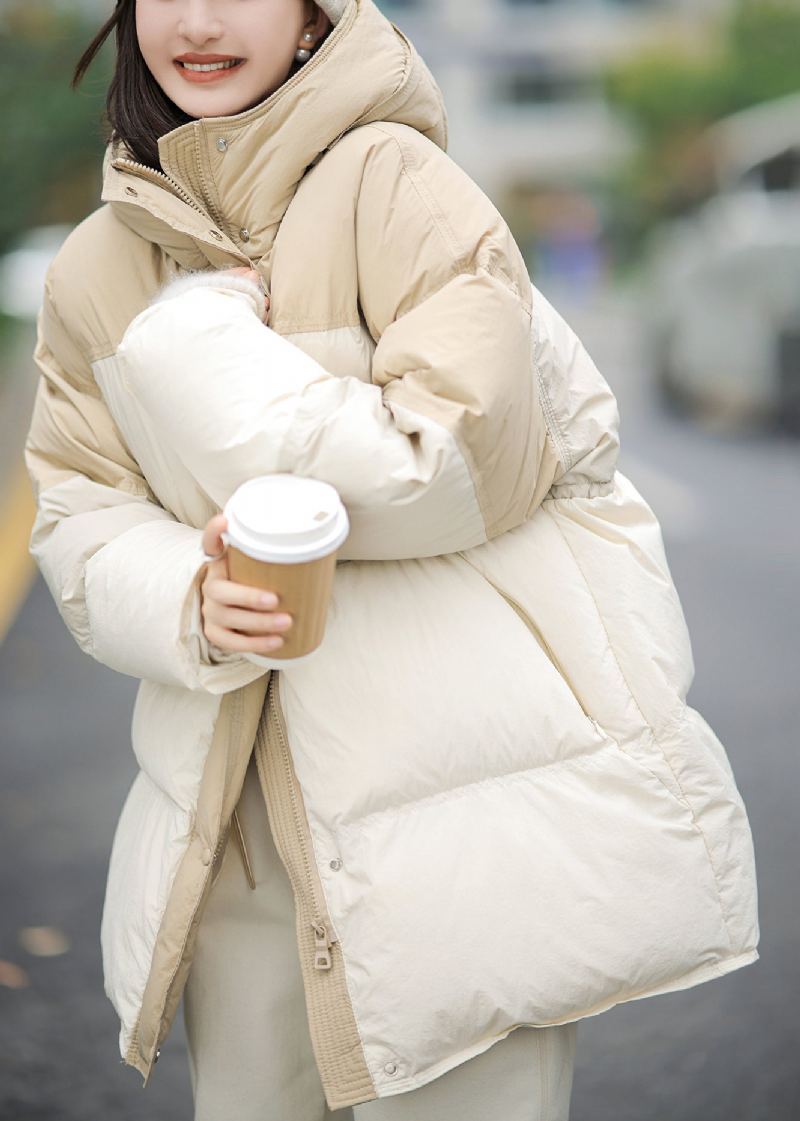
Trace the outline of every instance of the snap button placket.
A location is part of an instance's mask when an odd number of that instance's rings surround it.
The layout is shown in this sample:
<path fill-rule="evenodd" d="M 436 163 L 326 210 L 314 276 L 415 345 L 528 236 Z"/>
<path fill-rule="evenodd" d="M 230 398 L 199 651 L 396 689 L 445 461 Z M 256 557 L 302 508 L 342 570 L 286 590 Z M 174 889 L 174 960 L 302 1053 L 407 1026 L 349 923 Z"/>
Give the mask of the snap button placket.
<path fill-rule="evenodd" d="M 217 150 L 223 153 L 227 151 L 228 147 L 228 143 L 227 139 L 221 137 L 216 140 L 216 146 Z"/>

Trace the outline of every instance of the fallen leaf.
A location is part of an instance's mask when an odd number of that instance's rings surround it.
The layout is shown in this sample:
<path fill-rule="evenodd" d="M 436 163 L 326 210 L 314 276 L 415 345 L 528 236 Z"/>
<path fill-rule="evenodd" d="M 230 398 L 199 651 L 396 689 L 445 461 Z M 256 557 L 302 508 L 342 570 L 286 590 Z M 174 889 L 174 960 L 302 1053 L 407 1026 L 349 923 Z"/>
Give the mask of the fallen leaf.
<path fill-rule="evenodd" d="M 16 989 L 20 989 L 28 986 L 29 982 L 28 975 L 24 969 L 11 962 L 0 959 L 0 985 L 10 988 Z"/>
<path fill-rule="evenodd" d="M 70 942 L 66 935 L 58 928 L 47 926 L 27 927 L 19 929 L 18 938 L 21 945 L 31 954 L 35 956 L 56 956 L 67 952 L 70 948 Z"/>

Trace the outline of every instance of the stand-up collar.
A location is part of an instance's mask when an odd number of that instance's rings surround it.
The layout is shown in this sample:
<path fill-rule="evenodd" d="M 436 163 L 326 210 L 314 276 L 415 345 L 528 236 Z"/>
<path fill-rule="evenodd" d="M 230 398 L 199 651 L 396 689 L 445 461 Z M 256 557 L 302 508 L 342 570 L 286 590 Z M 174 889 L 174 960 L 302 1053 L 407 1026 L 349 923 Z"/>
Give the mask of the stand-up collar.
<path fill-rule="evenodd" d="M 174 212 L 176 229 L 210 221 L 250 259 L 257 260 L 270 250 L 279 225 L 304 172 L 351 126 L 378 120 L 400 121 L 412 126 L 446 149 L 447 118 L 440 90 L 423 60 L 403 33 L 381 13 L 372 0 L 349 0 L 341 17 L 319 49 L 300 70 L 257 106 L 236 115 L 196 119 L 167 133 L 159 141 L 159 154 L 166 178 L 156 192 L 160 197 L 155 207 L 148 205 L 155 192 L 146 193 L 138 208 L 125 205 L 124 221 L 150 240 L 160 240 L 161 221 Z M 106 155 L 104 197 L 113 203 L 122 201 L 118 184 L 115 191 L 108 179 L 114 174 L 136 175 L 135 168 L 124 163 L 124 146 L 112 145 Z M 179 218 L 179 208 L 195 211 Z M 174 197 L 166 204 L 163 196 L 168 191 Z"/>

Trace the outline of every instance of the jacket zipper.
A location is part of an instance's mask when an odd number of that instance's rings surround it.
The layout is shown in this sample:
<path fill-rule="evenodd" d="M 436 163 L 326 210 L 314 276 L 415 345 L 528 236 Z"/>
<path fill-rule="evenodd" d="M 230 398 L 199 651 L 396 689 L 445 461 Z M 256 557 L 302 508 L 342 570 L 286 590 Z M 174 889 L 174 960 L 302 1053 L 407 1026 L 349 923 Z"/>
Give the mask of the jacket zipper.
<path fill-rule="evenodd" d="M 314 933 L 314 956 L 313 965 L 315 970 L 326 971 L 332 968 L 331 946 L 338 940 L 333 931 L 323 903 L 315 865 L 309 850 L 304 827 L 306 819 L 299 802 L 299 796 L 290 751 L 280 716 L 277 710 L 277 675 L 280 671 L 272 669 L 266 697 L 267 719 L 271 724 L 278 749 L 280 770 L 291 808 L 294 828 L 292 837 L 284 836 L 283 840 L 289 842 L 286 849 L 293 848 L 299 851 L 299 861 L 292 850 L 284 853 L 288 860 L 287 870 L 301 891 L 301 897 L 311 915 L 310 924 Z M 269 784 L 264 782 L 265 789 L 269 789 Z M 276 693 L 274 699 L 272 695 L 273 688 Z"/>
<path fill-rule="evenodd" d="M 226 846 L 229 836 L 231 826 L 230 824 L 222 830 L 212 856 L 211 865 L 212 869 L 216 863 L 222 851 Z"/>
<path fill-rule="evenodd" d="M 207 218 L 211 220 L 204 210 L 195 201 L 174 179 L 162 172 L 141 163 L 122 157 L 116 157 L 112 162 L 112 166 L 119 170 L 126 168 L 131 170 L 139 177 L 154 182 L 161 187 L 165 182 L 180 199 Z"/>
<path fill-rule="evenodd" d="M 333 1104 L 349 1105 L 360 1092 L 374 1095 L 374 1085 L 363 1055 L 363 1046 L 345 981 L 345 970 L 341 947 L 332 953 L 333 945 L 339 941 L 333 929 L 318 868 L 303 796 L 289 745 L 286 721 L 281 705 L 278 670 L 272 668 L 263 710 L 256 734 L 256 756 L 259 777 L 276 848 L 290 879 L 295 901 L 297 945 L 308 1014 L 308 1023 L 313 1049 L 326 1095 Z"/>

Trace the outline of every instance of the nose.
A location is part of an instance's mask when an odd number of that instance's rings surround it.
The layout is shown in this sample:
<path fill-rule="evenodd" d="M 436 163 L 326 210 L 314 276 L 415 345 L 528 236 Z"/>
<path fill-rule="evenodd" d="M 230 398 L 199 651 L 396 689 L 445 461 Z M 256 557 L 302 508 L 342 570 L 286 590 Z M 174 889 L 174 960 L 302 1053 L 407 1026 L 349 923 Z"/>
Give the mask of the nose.
<path fill-rule="evenodd" d="M 181 6 L 178 31 L 184 38 L 194 46 L 202 46 L 210 41 L 219 39 L 223 33 L 223 25 L 217 14 L 217 4 L 212 0 L 184 0 Z"/>

